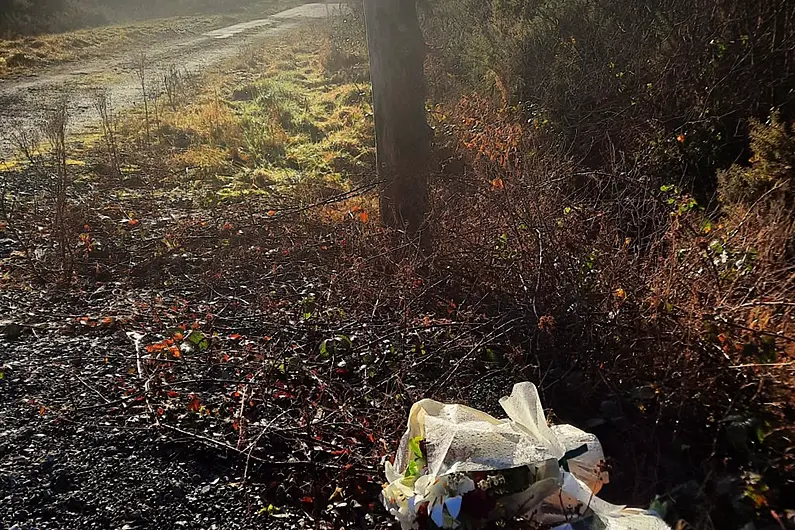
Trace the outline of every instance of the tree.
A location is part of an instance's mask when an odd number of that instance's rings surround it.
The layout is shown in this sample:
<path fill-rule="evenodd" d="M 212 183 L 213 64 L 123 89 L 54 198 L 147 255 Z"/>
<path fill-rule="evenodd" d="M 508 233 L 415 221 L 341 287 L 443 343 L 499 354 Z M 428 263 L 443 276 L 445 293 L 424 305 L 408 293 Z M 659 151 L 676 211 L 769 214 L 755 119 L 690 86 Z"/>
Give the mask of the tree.
<path fill-rule="evenodd" d="M 431 130 L 426 121 L 425 107 L 426 95 L 424 72 L 425 45 L 419 24 L 414 0 L 364 0 L 374 109 L 378 174 L 382 181 L 380 202 L 382 223 L 386 226 L 405 230 L 410 235 L 417 235 L 423 226 L 428 204 L 428 190 L 427 183 L 430 154 Z"/>

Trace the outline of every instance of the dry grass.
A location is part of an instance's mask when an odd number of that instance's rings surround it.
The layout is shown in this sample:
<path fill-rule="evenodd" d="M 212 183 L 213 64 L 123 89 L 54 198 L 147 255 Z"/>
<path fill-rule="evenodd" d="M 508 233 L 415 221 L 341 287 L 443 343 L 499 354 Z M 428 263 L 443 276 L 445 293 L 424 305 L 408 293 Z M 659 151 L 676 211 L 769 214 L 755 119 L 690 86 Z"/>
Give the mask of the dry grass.
<path fill-rule="evenodd" d="M 308 201 L 357 186 L 372 179 L 374 159 L 372 119 L 368 86 L 357 82 L 334 79 L 326 71 L 322 46 L 317 45 L 317 35 L 322 33 L 322 24 L 269 43 L 268 49 L 247 49 L 236 59 L 220 68 L 222 73 L 207 74 L 196 87 L 199 92 L 175 108 L 161 101 L 157 111 L 159 127 L 152 150 L 169 159 L 167 166 L 177 174 L 196 173 L 203 178 L 221 175 L 238 178 L 234 188 L 239 193 L 249 184 L 261 192 L 263 186 L 285 188 Z M 123 126 L 128 143 L 141 143 L 142 115 L 133 112 Z M 260 176 L 256 180 L 249 177 L 253 170 Z"/>

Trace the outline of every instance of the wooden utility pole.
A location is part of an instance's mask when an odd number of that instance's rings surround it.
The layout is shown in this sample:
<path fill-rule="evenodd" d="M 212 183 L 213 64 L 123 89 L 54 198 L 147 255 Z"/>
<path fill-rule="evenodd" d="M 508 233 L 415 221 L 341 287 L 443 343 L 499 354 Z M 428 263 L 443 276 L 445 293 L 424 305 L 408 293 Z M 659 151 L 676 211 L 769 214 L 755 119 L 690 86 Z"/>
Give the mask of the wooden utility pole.
<path fill-rule="evenodd" d="M 424 74 L 425 43 L 420 29 L 414 0 L 364 0 L 365 16 L 370 62 L 375 124 L 378 174 L 383 181 L 380 204 L 382 221 L 385 226 L 405 230 L 411 236 L 418 235 L 423 225 L 428 206 L 428 176 L 432 132 L 426 121 L 426 94 Z"/>

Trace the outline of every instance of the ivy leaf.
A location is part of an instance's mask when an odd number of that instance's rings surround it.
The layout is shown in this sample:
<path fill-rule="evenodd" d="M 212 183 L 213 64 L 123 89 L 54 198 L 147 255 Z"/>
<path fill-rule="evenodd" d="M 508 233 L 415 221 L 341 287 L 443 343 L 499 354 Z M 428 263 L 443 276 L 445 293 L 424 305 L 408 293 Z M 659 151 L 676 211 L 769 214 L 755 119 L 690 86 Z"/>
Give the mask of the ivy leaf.
<path fill-rule="evenodd" d="M 418 477 L 420 474 L 420 467 L 416 461 L 413 460 L 408 463 L 404 476 L 405 478 Z"/>
<path fill-rule="evenodd" d="M 201 332 L 197 330 L 193 330 L 187 335 L 186 339 L 192 344 L 200 351 L 208 349 L 210 344 L 209 338 L 207 337 Z"/>

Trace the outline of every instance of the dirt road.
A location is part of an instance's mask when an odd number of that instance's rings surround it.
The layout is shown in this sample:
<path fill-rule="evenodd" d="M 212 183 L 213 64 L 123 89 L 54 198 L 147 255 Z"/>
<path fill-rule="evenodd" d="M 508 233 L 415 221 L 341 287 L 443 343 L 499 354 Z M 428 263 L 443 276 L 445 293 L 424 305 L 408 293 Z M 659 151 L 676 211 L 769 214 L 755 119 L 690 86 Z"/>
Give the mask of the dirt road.
<path fill-rule="evenodd" d="M 243 47 L 295 27 L 308 20 L 326 18 L 339 8 L 337 3 L 309 3 L 276 14 L 263 19 L 253 20 L 214 30 L 199 36 L 153 43 L 145 43 L 117 54 L 85 61 L 78 61 L 59 66 L 29 79 L 19 80 L 0 80 L 0 161 L 12 159 L 15 151 L 12 139 L 15 130 L 35 125 L 49 109 L 63 96 L 68 96 L 70 108 L 70 133 L 75 134 L 86 132 L 97 123 L 97 113 L 93 106 L 93 95 L 99 87 L 108 90 L 114 109 L 118 111 L 141 102 L 141 90 L 135 67 L 143 52 L 146 57 L 146 77 L 153 81 L 160 80 L 171 65 L 194 72 L 200 72 L 240 53 Z"/>

